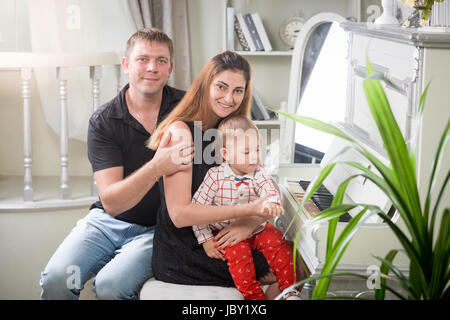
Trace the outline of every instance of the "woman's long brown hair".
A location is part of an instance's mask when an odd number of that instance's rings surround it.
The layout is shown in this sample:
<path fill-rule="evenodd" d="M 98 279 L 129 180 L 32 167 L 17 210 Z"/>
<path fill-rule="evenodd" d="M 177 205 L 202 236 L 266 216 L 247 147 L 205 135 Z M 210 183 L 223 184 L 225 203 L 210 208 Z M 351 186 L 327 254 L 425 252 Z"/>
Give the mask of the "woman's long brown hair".
<path fill-rule="evenodd" d="M 176 121 L 188 121 L 186 122 L 201 121 L 205 124 L 212 115 L 211 107 L 209 104 L 209 89 L 213 79 L 216 75 L 226 70 L 242 72 L 246 82 L 244 97 L 239 108 L 230 115 L 244 115 L 249 117 L 251 108 L 252 94 L 251 67 L 247 59 L 236 53 L 231 51 L 226 51 L 212 58 L 204 67 L 197 78 L 194 81 L 183 98 L 170 114 L 159 125 L 151 136 L 148 147 L 154 150 L 158 147 L 164 133 L 169 126 Z"/>

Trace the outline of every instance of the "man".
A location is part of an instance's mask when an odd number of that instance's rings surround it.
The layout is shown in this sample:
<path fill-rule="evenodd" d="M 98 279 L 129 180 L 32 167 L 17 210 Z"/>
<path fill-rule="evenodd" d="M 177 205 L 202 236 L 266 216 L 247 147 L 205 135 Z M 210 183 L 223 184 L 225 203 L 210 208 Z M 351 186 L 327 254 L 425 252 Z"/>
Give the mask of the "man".
<path fill-rule="evenodd" d="M 184 92 L 166 85 L 173 68 L 173 45 L 171 39 L 162 31 L 155 29 L 141 29 L 128 40 L 125 57 L 121 60 L 124 73 L 129 77 L 129 82 L 114 99 L 99 108 L 90 118 L 88 133 L 88 156 L 92 165 L 99 192 L 100 200 L 92 205 L 88 215 L 79 221 L 51 258 L 41 276 L 40 284 L 42 289 L 41 299 L 77 299 L 87 280 L 95 276 L 94 289 L 99 299 L 138 299 L 138 292 L 145 281 L 152 276 L 152 255 L 154 227 L 156 223 L 156 214 L 160 204 L 159 190 L 156 183 L 160 177 L 188 167 L 182 164 L 188 164 L 192 159 L 193 147 L 188 145 L 179 145 L 168 148 L 166 139 L 156 153 L 146 147 L 146 142 L 160 121 L 173 109 L 183 96 Z"/>

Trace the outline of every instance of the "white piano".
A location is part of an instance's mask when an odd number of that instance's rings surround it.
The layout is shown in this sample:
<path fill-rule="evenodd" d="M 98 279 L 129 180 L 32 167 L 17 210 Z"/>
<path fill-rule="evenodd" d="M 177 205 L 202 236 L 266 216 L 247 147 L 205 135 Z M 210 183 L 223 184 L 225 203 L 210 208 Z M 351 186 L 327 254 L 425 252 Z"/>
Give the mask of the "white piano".
<path fill-rule="evenodd" d="M 365 71 L 366 51 L 377 72 L 383 72 L 395 86 L 383 85 L 397 120 L 410 147 L 417 148 L 417 166 L 419 181 L 427 182 L 435 147 L 450 115 L 450 91 L 448 87 L 450 80 L 450 32 L 423 31 L 391 26 L 378 26 L 362 23 L 353 23 L 336 14 L 322 13 L 311 18 L 304 25 L 297 40 L 292 59 L 287 112 L 310 116 L 335 123 L 344 131 L 361 142 L 373 152 L 383 157 L 385 153 L 375 125 L 372 120 L 362 88 Z M 308 181 L 312 181 L 328 161 L 334 157 L 346 144 L 339 138 L 322 140 L 318 131 L 308 131 L 302 126 L 280 115 L 280 164 L 276 177 L 282 193 L 286 214 L 275 222 L 282 231 L 287 229 L 287 237 L 293 241 L 299 231 L 298 251 L 310 274 L 319 274 L 324 261 L 328 223 L 309 224 L 311 217 L 321 211 L 311 201 L 293 221 L 303 193 Z M 372 255 L 385 256 L 391 248 L 401 248 L 391 230 L 374 215 L 356 234 L 342 258 L 337 271 L 350 271 L 369 275 L 368 267 L 380 264 Z M 402 224 L 387 198 L 369 181 L 361 180 L 353 181 L 348 189 L 344 202 L 362 202 L 375 204 L 386 210 L 401 229 Z M 348 167 L 341 166 L 334 169 L 333 174 L 326 179 L 323 185 L 331 194 L 335 193 L 340 182 L 353 173 Z M 420 95 L 431 77 L 433 81 L 428 96 L 426 106 L 417 136 L 413 120 Z M 341 282 L 340 286 L 334 288 L 336 294 L 364 295 L 369 290 L 364 282 L 352 286 Z M 408 261 L 405 256 L 399 255 L 394 262 L 400 269 L 407 270 Z M 342 160 L 362 161 L 356 153 L 346 152 Z M 338 222 L 337 236 L 347 222 Z M 447 196 L 444 205 L 450 206 L 450 196 Z M 443 173 L 450 167 L 450 161 L 443 161 L 448 164 Z M 316 150 L 315 143 L 324 151 Z M 425 193 L 421 185 L 421 196 Z M 355 212 L 349 212 L 348 219 Z"/>

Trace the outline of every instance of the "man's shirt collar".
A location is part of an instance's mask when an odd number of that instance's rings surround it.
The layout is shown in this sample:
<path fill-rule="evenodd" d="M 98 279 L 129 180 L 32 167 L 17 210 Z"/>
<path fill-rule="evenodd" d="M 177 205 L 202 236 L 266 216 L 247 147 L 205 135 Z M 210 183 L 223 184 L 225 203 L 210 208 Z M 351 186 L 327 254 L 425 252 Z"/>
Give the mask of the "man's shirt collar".
<path fill-rule="evenodd" d="M 126 100 L 125 94 L 129 87 L 129 82 L 122 89 L 116 97 L 117 101 L 113 104 L 111 109 L 107 115 L 109 118 L 118 119 L 122 119 L 126 123 L 132 126 L 136 129 L 148 135 L 150 135 L 145 129 L 129 112 Z M 180 99 L 179 95 L 174 94 L 170 94 L 169 91 L 174 89 L 166 85 L 163 88 L 162 100 L 158 114 L 158 118 L 157 123 L 159 124 L 165 115 L 171 111 L 173 104 L 178 102 Z"/>

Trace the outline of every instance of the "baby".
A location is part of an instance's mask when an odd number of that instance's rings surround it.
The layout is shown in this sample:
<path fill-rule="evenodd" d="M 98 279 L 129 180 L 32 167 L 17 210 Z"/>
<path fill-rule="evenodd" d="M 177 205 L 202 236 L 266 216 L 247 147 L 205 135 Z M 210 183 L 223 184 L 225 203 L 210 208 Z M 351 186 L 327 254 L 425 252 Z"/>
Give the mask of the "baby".
<path fill-rule="evenodd" d="M 220 151 L 224 161 L 221 165 L 210 169 L 193 197 L 192 201 L 196 203 L 221 206 L 248 203 L 262 197 L 269 196 L 264 203 L 264 208 L 271 216 L 278 216 L 284 213 L 281 202 L 279 193 L 271 177 L 264 172 L 260 165 L 260 138 L 258 130 L 251 120 L 244 116 L 233 116 L 223 120 L 218 128 L 223 144 Z M 220 230 L 231 224 L 233 219 L 212 224 L 193 226 L 193 230 L 198 240 L 209 257 L 219 259 L 223 258 L 227 260 L 230 273 L 237 288 L 243 295 L 246 300 L 259 300 L 267 299 L 256 278 L 252 254 L 252 250 L 258 250 L 263 253 L 277 279 L 280 291 L 294 284 L 293 255 L 290 245 L 283 239 L 282 232 L 267 222 L 258 227 L 250 238 L 220 250 L 215 245 L 214 236 Z"/>

